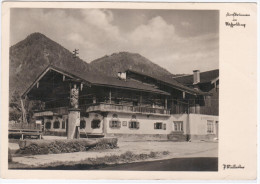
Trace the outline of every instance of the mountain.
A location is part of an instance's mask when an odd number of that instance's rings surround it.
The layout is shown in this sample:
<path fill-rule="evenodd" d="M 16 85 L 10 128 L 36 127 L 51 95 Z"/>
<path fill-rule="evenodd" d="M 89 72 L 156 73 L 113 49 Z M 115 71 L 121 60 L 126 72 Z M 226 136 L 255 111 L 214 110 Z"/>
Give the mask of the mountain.
<path fill-rule="evenodd" d="M 135 53 L 123 52 L 118 52 L 120 53 L 115 53 L 109 56 L 105 56 L 101 58 L 95 60 L 90 63 L 90 67 L 91 66 L 97 70 L 110 76 L 117 76 L 117 72 L 122 72 L 128 69 L 130 69 L 147 74 L 157 76 L 165 76 L 165 75 L 169 76 L 173 76 L 173 74 L 172 74 L 165 69 L 152 62 L 139 54 Z"/>
<path fill-rule="evenodd" d="M 10 86 L 10 97 L 13 93 L 15 91 L 21 95 L 30 85 L 41 72 L 50 64 L 58 67 L 62 66 L 66 68 L 72 68 L 76 71 L 83 71 L 87 72 L 91 70 L 89 64 L 78 58 L 73 58 L 73 54 L 71 52 L 52 40 L 40 33 L 33 33 L 25 39 L 10 47 L 10 68 L 9 70 L 10 74 L 10 78 L 9 82 Z"/>
<path fill-rule="evenodd" d="M 10 76 L 9 84 L 10 86 L 10 97 L 15 91 L 20 95 L 27 89 L 48 65 L 53 65 L 57 67 L 68 68 L 73 68 L 74 71 L 82 72 L 99 72 L 109 76 L 117 76 L 117 72 L 121 72 L 130 69 L 145 73 L 150 75 L 157 76 L 173 76 L 171 73 L 142 56 L 140 54 L 124 52 L 117 53 L 97 59 L 93 61 L 89 64 L 79 58 L 74 58 L 72 53 L 54 41 L 50 39 L 44 35 L 40 33 L 33 33 L 25 39 L 10 47 L 10 70 L 9 68 Z"/>

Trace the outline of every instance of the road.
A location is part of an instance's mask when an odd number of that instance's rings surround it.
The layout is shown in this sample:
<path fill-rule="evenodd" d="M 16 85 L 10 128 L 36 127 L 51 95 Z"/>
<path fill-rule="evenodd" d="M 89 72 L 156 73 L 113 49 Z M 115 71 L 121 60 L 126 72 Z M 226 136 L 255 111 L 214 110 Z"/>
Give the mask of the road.
<path fill-rule="evenodd" d="M 109 166 L 101 168 L 99 169 L 102 170 L 122 170 L 143 171 L 217 171 L 218 169 L 218 158 L 214 157 L 201 157 L 197 158 L 176 158 L 164 160 L 145 162 L 141 162 L 125 164 L 117 165 L 113 166 Z"/>
<path fill-rule="evenodd" d="M 115 165 L 111 166 L 103 165 L 91 166 L 89 165 L 79 164 L 71 166 L 65 166 L 63 165 L 55 167 L 37 168 L 32 168 L 38 170 L 38 169 L 43 170 L 118 170 L 139 171 L 218 171 L 218 158 L 216 157 L 194 157 L 192 158 L 176 158 L 164 160 L 151 161 L 122 164 Z"/>

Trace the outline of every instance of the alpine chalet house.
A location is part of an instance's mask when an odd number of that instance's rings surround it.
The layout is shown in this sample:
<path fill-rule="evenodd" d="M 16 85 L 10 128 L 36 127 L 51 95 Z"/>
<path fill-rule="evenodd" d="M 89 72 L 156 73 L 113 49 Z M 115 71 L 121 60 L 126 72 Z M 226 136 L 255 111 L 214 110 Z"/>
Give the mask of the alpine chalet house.
<path fill-rule="evenodd" d="M 125 72 L 119 73 L 117 78 L 91 72 L 76 72 L 71 69 L 49 65 L 35 80 L 23 95 L 23 98 L 42 101 L 45 105 L 44 110 L 39 111 L 35 111 L 34 116 L 36 122 L 42 124 L 43 130 L 46 134 L 63 135 L 71 139 L 82 136 L 89 137 L 118 136 L 123 136 L 128 137 L 132 136 L 147 139 L 169 139 L 177 141 L 184 141 L 196 139 L 212 139 L 217 138 L 218 130 L 218 116 L 215 114 L 203 113 L 208 98 L 212 96 L 211 91 L 199 89 L 199 78 L 194 78 L 197 83 L 191 83 L 193 85 L 183 84 L 175 79 L 167 77 L 156 78 L 133 70 L 128 70 Z"/>
<path fill-rule="evenodd" d="M 203 114 L 214 115 L 219 115 L 219 70 L 217 69 L 215 70 L 208 71 L 204 72 L 201 72 L 201 74 L 199 70 L 194 70 L 194 74 L 192 75 L 188 75 L 176 77 L 174 79 L 188 87 L 197 88 L 205 92 L 209 92 L 213 95 L 207 96 L 206 97 L 205 102 L 205 106 L 204 106 L 200 108 L 200 112 Z M 196 80 L 198 81 L 194 83 L 195 79 Z"/>
<path fill-rule="evenodd" d="M 126 71 L 128 78 L 136 81 L 140 81 L 145 84 L 149 84 L 157 87 L 156 88 L 170 93 L 170 98 L 168 99 L 168 103 L 167 107 L 170 111 L 171 114 L 170 125 L 172 124 L 172 128 L 173 132 L 167 137 L 177 137 L 178 133 L 186 136 L 186 140 L 193 139 L 214 139 L 218 138 L 218 134 L 219 126 L 218 122 L 219 104 L 219 69 L 200 73 L 200 70 L 194 70 L 192 75 L 179 76 L 174 78 L 166 76 L 152 76 L 132 70 L 128 70 Z M 179 124 L 184 130 L 178 132 L 179 128 L 178 129 Z"/>

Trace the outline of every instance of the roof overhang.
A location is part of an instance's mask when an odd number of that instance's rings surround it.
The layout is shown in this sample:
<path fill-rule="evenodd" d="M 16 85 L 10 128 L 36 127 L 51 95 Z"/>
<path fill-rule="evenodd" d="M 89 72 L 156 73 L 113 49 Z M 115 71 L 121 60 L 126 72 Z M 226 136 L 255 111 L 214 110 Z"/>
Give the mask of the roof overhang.
<path fill-rule="evenodd" d="M 132 88 L 128 87 L 112 85 L 96 83 L 92 83 L 88 81 L 70 73 L 56 67 L 51 65 L 49 65 L 36 79 L 22 95 L 22 98 L 26 98 L 24 97 L 32 90 L 34 86 L 36 86 L 39 81 L 51 70 L 61 74 L 69 78 L 71 78 L 70 81 L 78 82 L 81 83 L 86 84 L 89 86 L 93 85 L 94 86 L 101 86 L 115 88 L 131 90 L 138 91 L 148 92 L 153 93 L 170 96 L 171 95 L 167 92 L 159 90 L 157 91 L 153 91 L 141 89 Z"/>
<path fill-rule="evenodd" d="M 51 70 L 61 74 L 67 77 L 72 79 L 72 80 L 74 79 L 75 81 L 84 83 L 90 85 L 90 83 L 89 82 L 79 78 L 79 77 L 73 75 L 60 69 L 59 69 L 56 67 L 50 65 L 50 66 L 47 67 L 36 79 L 26 90 L 22 95 L 21 97 L 24 98 L 25 98 L 25 97 L 42 78 L 50 71 L 51 71 Z"/>
<path fill-rule="evenodd" d="M 163 91 L 159 90 L 161 91 L 152 91 L 140 89 L 133 88 L 120 86 L 111 85 L 103 84 L 98 84 L 94 83 L 91 85 L 96 86 L 111 87 L 111 88 L 126 89 L 128 90 L 139 91 L 153 93 L 164 95 L 170 96 L 170 93 Z"/>
<path fill-rule="evenodd" d="M 149 77 L 157 81 L 158 82 L 163 83 L 165 85 L 181 91 L 189 94 L 197 96 L 201 95 L 210 96 L 211 94 L 206 92 L 198 91 L 200 90 L 196 91 L 191 88 L 190 91 L 188 88 L 190 87 L 183 86 L 183 88 L 172 84 L 165 81 L 163 81 L 154 77 L 144 74 L 138 72 L 133 70 L 127 69 L 129 70 L 124 71 L 127 72 L 137 73 L 135 74 L 141 75 L 145 77 Z"/>

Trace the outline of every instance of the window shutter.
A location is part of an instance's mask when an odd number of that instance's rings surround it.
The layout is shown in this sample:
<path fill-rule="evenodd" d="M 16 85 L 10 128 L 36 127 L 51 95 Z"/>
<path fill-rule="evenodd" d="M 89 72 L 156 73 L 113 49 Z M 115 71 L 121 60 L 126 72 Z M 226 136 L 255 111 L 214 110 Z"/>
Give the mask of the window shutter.
<path fill-rule="evenodd" d="M 121 128 L 121 123 L 122 122 L 118 121 L 118 128 Z"/>
<path fill-rule="evenodd" d="M 139 122 L 136 122 L 136 128 L 139 129 Z"/>
<path fill-rule="evenodd" d="M 166 124 L 163 124 L 163 129 L 166 130 Z"/>
<path fill-rule="evenodd" d="M 110 129 L 112 126 L 112 121 L 110 119 L 109 124 Z"/>
<path fill-rule="evenodd" d="M 156 123 L 154 123 L 154 129 L 156 129 Z"/>

